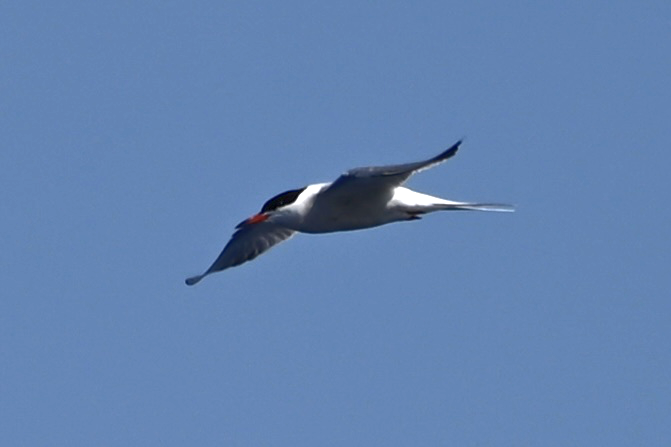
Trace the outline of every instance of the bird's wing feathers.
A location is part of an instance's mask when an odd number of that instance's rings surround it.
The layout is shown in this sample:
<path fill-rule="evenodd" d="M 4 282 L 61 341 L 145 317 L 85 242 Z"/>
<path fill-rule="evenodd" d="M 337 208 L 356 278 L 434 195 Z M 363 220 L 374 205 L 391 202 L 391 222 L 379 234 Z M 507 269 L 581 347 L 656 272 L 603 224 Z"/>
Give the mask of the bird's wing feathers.
<path fill-rule="evenodd" d="M 186 285 L 193 285 L 200 281 L 206 275 L 239 265 L 245 262 L 250 261 L 279 243 L 288 239 L 295 233 L 293 230 L 268 222 L 261 222 L 243 226 L 235 232 L 221 253 L 208 270 L 205 273 L 186 279 Z"/>
<path fill-rule="evenodd" d="M 344 176 L 349 176 L 361 178 L 372 177 L 379 177 L 402 176 L 404 180 L 414 173 L 432 167 L 445 161 L 455 155 L 463 141 L 460 140 L 449 148 L 438 155 L 427 160 L 403 164 L 383 166 L 354 168 L 348 171 Z"/>
<path fill-rule="evenodd" d="M 374 194 L 382 190 L 387 190 L 402 184 L 414 173 L 430 168 L 447 160 L 456 154 L 462 141 L 460 140 L 442 153 L 432 158 L 422 161 L 410 163 L 394 165 L 355 168 L 348 171 L 333 182 L 323 193 L 326 196 L 353 193 L 358 191 L 367 190 Z"/>

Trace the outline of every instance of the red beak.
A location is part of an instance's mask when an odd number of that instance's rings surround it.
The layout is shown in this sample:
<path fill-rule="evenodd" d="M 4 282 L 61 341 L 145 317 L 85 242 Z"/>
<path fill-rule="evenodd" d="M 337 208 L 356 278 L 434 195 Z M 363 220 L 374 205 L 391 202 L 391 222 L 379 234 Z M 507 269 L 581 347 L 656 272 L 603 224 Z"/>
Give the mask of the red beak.
<path fill-rule="evenodd" d="M 260 213 L 254 215 L 238 224 L 235 228 L 240 228 L 247 225 L 259 223 L 266 221 L 268 218 L 268 214 L 264 213 Z"/>

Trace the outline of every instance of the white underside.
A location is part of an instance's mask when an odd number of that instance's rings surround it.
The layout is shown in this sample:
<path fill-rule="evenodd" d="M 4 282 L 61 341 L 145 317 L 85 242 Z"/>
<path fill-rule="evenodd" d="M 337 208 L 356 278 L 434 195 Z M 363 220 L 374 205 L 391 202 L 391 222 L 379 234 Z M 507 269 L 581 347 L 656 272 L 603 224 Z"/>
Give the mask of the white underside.
<path fill-rule="evenodd" d="M 360 196 L 357 201 L 350 199 L 346 202 L 338 202 L 334 200 L 321 201 L 319 196 L 298 215 L 294 215 L 290 222 L 284 224 L 297 231 L 308 233 L 323 233 L 356 230 L 374 227 L 394 222 L 412 220 L 423 214 L 443 210 L 512 211 L 512 207 L 505 205 L 469 203 L 452 201 L 417 192 L 404 187 L 396 187 L 390 192 L 385 191 L 376 195 L 369 194 Z"/>

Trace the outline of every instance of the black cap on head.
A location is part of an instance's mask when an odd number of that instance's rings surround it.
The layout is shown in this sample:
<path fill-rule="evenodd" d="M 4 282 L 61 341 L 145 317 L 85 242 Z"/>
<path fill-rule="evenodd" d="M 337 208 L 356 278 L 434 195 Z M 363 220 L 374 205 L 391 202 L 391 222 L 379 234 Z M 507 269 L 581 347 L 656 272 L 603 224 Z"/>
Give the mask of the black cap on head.
<path fill-rule="evenodd" d="M 272 211 L 283 206 L 293 203 L 297 198 L 307 187 L 304 187 L 299 189 L 291 190 L 283 192 L 275 196 L 270 199 L 264 204 L 262 208 L 261 213 Z"/>

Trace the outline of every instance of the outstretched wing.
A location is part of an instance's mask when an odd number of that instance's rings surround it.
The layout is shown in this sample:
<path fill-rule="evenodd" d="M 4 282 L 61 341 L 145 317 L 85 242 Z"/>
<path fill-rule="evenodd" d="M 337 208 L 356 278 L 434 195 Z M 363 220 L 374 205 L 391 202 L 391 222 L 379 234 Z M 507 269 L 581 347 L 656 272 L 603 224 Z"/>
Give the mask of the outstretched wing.
<path fill-rule="evenodd" d="M 443 162 L 455 155 L 463 141 L 460 140 L 440 154 L 427 160 L 403 164 L 383 166 L 354 168 L 348 171 L 333 182 L 322 194 L 331 198 L 342 198 L 359 194 L 363 191 L 373 196 L 379 196 L 385 192 L 391 193 L 394 187 L 402 185 L 412 174 L 430 168 Z"/>
<path fill-rule="evenodd" d="M 231 267 L 237 266 L 253 259 L 260 255 L 279 243 L 290 238 L 295 232 L 284 227 L 268 222 L 260 222 L 243 226 L 234 233 L 232 237 L 218 257 L 205 273 L 195 276 L 189 278 L 185 281 L 187 285 L 194 285 L 206 276 L 212 273 L 221 271 Z"/>

